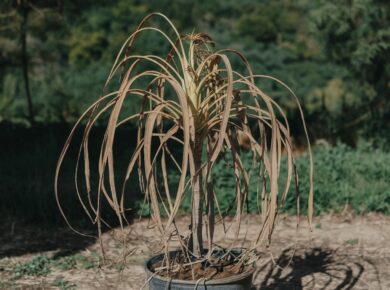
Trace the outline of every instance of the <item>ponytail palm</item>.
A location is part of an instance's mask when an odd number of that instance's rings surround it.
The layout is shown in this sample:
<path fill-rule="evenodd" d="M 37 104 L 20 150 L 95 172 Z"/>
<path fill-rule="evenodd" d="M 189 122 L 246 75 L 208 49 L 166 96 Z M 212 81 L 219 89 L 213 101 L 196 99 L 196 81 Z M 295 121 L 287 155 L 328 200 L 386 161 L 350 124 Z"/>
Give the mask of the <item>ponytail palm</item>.
<path fill-rule="evenodd" d="M 81 124 L 85 124 L 79 156 L 83 161 L 87 202 L 82 198 L 75 180 L 80 202 L 92 220 L 98 224 L 99 230 L 103 221 L 101 213 L 103 199 L 113 209 L 122 228 L 126 222 L 126 185 L 133 173 L 137 173 L 141 190 L 150 206 L 152 219 L 161 236 L 161 242 L 167 247 L 173 243 L 181 248 L 183 255 L 189 261 L 211 259 L 216 246 L 213 241 L 215 225 L 223 224 L 225 216 L 220 210 L 217 189 L 213 187 L 214 165 L 229 154 L 232 160 L 230 164 L 236 183 L 232 224 L 229 228 L 236 240 L 239 235 L 249 191 L 249 181 L 254 178 L 258 179 L 259 229 L 249 248 L 241 253 L 241 257 L 250 257 L 262 246 L 270 242 L 277 214 L 286 199 L 294 175 L 297 182 L 290 130 L 285 114 L 278 104 L 256 84 L 262 79 L 272 80 L 283 87 L 297 100 L 293 92 L 281 81 L 266 75 L 256 75 L 243 55 L 232 48 L 213 52 L 213 40 L 204 33 L 179 34 L 173 24 L 163 14 L 155 13 L 144 18 L 134 33 L 126 40 L 117 57 L 106 82 L 105 89 L 111 88 L 115 75 L 121 74 L 119 89 L 106 93 L 87 109 L 76 124 L 67 140 L 58 162 L 55 184 L 57 200 L 62 213 L 57 186 L 58 177 L 62 163 L 76 130 Z M 123 178 L 119 184 L 114 167 L 114 142 L 118 128 L 130 122 L 138 124 L 136 144 Z M 92 191 L 90 176 L 89 140 L 92 127 L 98 122 L 106 122 L 106 130 L 102 141 L 98 163 L 99 182 Z M 169 45 L 169 53 L 163 57 L 153 54 L 137 54 L 133 52 L 133 46 L 139 36 L 149 32 L 158 33 Z M 179 229 L 176 224 L 183 201 L 189 194 L 191 201 L 191 218 L 189 229 Z M 126 100 L 134 105 L 137 98 L 141 104 L 138 113 L 131 115 L 124 114 Z M 169 26 L 168 32 L 147 24 L 155 17 L 162 18 Z M 243 154 L 250 154 L 253 162 L 250 169 L 245 167 L 242 158 Z M 240 61 L 245 73 L 236 71 L 232 66 L 232 58 Z M 287 173 L 281 183 L 280 170 L 284 159 Z M 169 179 L 173 171 L 179 176 L 177 184 L 172 184 Z M 309 194 L 309 219 L 312 214 L 312 187 Z M 244 139 L 249 153 L 241 150 Z M 172 148 L 179 151 L 180 155 L 172 153 Z M 167 256 L 167 268 L 172 267 Z M 101 118 L 108 113 L 109 119 Z"/>

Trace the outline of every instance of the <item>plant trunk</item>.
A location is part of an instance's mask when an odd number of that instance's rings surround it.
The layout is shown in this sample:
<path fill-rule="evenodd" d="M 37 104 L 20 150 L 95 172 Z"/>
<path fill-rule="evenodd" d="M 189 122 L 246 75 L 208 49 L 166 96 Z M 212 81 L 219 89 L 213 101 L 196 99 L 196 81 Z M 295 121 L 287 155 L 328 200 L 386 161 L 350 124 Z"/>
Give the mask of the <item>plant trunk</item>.
<path fill-rule="evenodd" d="M 192 232 L 191 239 L 192 242 L 191 249 L 193 253 L 196 257 L 201 257 L 203 254 L 203 248 L 202 227 L 203 205 L 203 200 L 204 196 L 202 182 L 202 172 L 201 168 L 202 162 L 202 142 L 200 134 L 196 134 L 193 153 L 194 155 L 195 176 L 193 177 L 192 196 L 192 224 L 191 228 Z"/>
<path fill-rule="evenodd" d="M 29 12 L 28 2 L 27 4 L 26 1 L 22 1 L 20 9 L 21 9 L 22 20 L 21 21 L 21 55 L 23 75 L 25 87 L 25 91 L 28 104 L 28 119 L 32 126 L 35 124 L 35 119 L 33 107 L 31 94 L 29 85 L 28 68 L 27 42 L 26 40 L 27 36 L 27 24 Z"/>

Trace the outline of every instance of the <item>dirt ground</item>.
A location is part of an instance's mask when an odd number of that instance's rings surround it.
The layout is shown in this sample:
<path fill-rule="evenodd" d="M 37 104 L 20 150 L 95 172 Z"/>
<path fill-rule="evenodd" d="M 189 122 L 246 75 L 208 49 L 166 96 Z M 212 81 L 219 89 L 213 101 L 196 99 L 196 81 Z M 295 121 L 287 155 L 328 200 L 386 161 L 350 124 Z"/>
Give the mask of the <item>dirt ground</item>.
<path fill-rule="evenodd" d="M 270 249 L 258 263 L 254 278 L 254 289 L 360 289 L 385 290 L 390 289 L 390 217 L 373 214 L 362 216 L 354 216 L 348 213 L 344 215 L 328 215 L 314 218 L 313 232 L 309 233 L 307 220 L 302 219 L 298 237 L 295 230 L 296 221 L 295 217 L 281 217 L 275 231 Z M 135 253 L 129 257 L 125 266 L 116 264 L 99 266 L 99 244 L 96 240 L 77 236 L 65 229 L 61 230 L 42 231 L 38 228 L 20 226 L 10 222 L 2 222 L 0 241 L 0 289 L 140 289 L 145 283 L 143 264 L 146 258 L 153 254 L 151 248 L 158 243 L 156 232 L 144 229 L 147 221 L 135 222 L 130 240 L 130 246 L 136 248 Z M 37 256 L 48 257 L 48 262 L 43 263 L 50 269 L 45 273 L 36 274 L 42 265 L 31 266 L 34 271 L 18 275 L 22 265 L 27 263 Z M 120 254 L 120 248 L 112 230 L 104 233 L 104 244 L 108 254 Z M 257 217 L 249 217 L 248 232 L 249 239 L 257 229 L 256 221 Z M 218 232 L 216 242 L 223 244 L 229 241 Z M 184 224 L 188 221 L 184 219 L 178 223 Z M 295 248 L 295 256 L 290 258 Z M 149 289 L 146 285 L 143 289 Z"/>

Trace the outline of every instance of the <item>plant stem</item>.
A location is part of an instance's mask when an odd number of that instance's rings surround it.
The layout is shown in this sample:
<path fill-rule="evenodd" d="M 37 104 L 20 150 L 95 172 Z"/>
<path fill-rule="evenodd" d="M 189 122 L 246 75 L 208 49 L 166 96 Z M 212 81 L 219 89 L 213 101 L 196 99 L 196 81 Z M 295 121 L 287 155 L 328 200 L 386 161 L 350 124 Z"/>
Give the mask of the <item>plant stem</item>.
<path fill-rule="evenodd" d="M 201 168 L 202 162 L 202 152 L 203 146 L 200 134 L 196 134 L 193 153 L 194 154 L 195 176 L 193 177 L 192 198 L 192 235 L 191 237 L 192 243 L 191 247 L 194 255 L 197 257 L 201 257 L 203 253 L 202 223 L 203 208 L 203 200 L 204 196 L 202 184 L 202 172 Z"/>

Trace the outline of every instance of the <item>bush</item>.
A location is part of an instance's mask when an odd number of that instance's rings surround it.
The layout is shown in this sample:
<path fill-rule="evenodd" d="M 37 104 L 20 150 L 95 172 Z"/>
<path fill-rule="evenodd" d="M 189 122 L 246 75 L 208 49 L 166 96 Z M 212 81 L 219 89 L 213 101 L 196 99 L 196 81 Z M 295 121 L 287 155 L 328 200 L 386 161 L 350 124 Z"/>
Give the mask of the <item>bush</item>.
<path fill-rule="evenodd" d="M 314 182 L 315 186 L 314 193 L 314 214 L 319 214 L 329 212 L 341 212 L 346 205 L 351 206 L 353 210 L 360 214 L 371 212 L 379 212 L 385 214 L 390 214 L 390 166 L 390 153 L 380 149 L 376 149 L 369 143 L 360 143 L 356 149 L 340 143 L 335 146 L 326 145 L 318 146 L 314 149 Z M 235 181 L 232 171 L 226 163 L 222 161 L 215 166 L 214 185 L 222 212 L 226 212 L 234 201 L 235 195 Z M 301 213 L 306 214 L 307 210 L 307 197 L 310 187 L 308 176 L 309 168 L 308 155 L 304 154 L 295 158 L 299 175 L 299 185 L 301 200 Z M 250 190 L 247 203 L 247 210 L 252 213 L 258 211 L 257 190 L 256 182 L 253 177 L 250 181 Z M 293 183 L 282 211 L 292 214 L 296 214 L 296 196 L 295 189 Z M 243 161 L 246 168 L 250 168 L 251 160 L 249 155 L 243 155 Z M 188 194 L 183 209 L 188 212 L 190 208 L 190 197 Z M 281 168 L 281 175 L 286 176 L 285 168 Z"/>
<path fill-rule="evenodd" d="M 314 153 L 315 179 L 315 213 L 328 212 L 331 210 L 341 211 L 346 205 L 350 205 L 356 212 L 361 214 L 372 211 L 380 212 L 386 214 L 390 214 L 390 168 L 388 165 L 390 161 L 390 153 L 383 150 L 374 148 L 370 143 L 361 143 L 355 149 L 342 144 L 338 144 L 334 147 L 326 146 L 317 148 Z M 302 179 L 300 186 L 302 194 L 307 194 L 309 185 L 306 179 Z M 306 154 L 297 160 L 300 169 L 307 170 L 305 162 Z"/>

